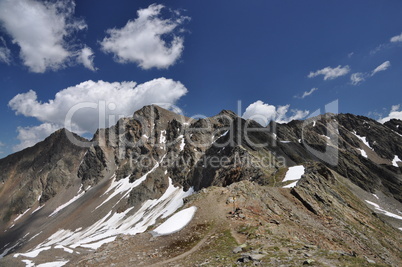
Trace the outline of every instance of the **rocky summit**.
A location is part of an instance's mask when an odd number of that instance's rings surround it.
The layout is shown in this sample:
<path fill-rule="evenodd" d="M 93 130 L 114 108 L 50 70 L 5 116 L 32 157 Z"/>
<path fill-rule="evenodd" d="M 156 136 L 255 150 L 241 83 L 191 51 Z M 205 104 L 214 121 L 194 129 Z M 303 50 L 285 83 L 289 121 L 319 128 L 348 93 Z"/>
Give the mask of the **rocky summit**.
<path fill-rule="evenodd" d="M 135 112 L 132 117 L 120 119 L 113 127 L 98 130 L 90 141 L 64 129 L 59 130 L 38 144 L 0 160 L 0 266 L 263 266 L 402 266 L 402 121 L 393 119 L 383 124 L 366 117 L 349 114 L 327 114 L 282 124 L 271 122 L 266 128 L 251 120 L 244 120 L 231 111 L 225 110 L 213 117 L 198 119 L 189 118 L 150 104 Z"/>

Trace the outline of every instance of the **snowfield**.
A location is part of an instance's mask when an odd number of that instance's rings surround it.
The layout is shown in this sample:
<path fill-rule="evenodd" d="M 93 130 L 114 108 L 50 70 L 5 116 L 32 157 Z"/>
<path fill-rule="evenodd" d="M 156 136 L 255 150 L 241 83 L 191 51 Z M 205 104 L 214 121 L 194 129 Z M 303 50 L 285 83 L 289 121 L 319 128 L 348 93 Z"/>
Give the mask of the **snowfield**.
<path fill-rule="evenodd" d="M 85 228 L 79 228 L 74 230 L 66 229 L 60 229 L 39 245 L 25 253 L 18 253 L 14 255 L 15 258 L 20 257 L 28 264 L 32 264 L 29 258 L 35 258 L 43 251 L 51 249 L 61 249 L 69 253 L 74 253 L 74 249 L 78 247 L 86 248 L 96 250 L 104 244 L 114 241 L 120 234 L 136 235 L 134 234 L 145 232 L 149 226 L 155 224 L 158 218 L 166 218 L 172 215 L 184 204 L 183 199 L 194 192 L 193 187 L 186 191 L 179 187 L 175 187 L 170 177 L 168 187 L 162 196 L 158 199 L 149 200 L 145 201 L 139 209 L 135 207 L 131 207 L 120 213 L 111 210 L 102 218 L 90 226 Z M 163 160 L 164 156 L 152 169 L 143 176 L 132 183 L 129 182 L 129 177 L 116 181 L 114 176 L 111 184 L 102 196 L 106 198 L 95 210 L 99 207 L 110 201 L 116 204 L 123 200 L 125 201 L 132 189 L 136 187 L 146 180 L 147 176 L 156 169 Z M 161 225 L 158 233 L 162 235 L 180 230 L 191 221 L 196 209 L 195 206 L 182 211 L 168 219 L 165 223 Z M 60 211 L 74 202 L 81 197 L 84 193 L 80 188 L 76 195 L 69 201 L 57 208 L 50 216 L 54 216 Z M 48 263 L 42 266 L 61 266 L 68 262 L 62 261 Z M 6 249 L 5 254 L 10 250 Z"/>
<path fill-rule="evenodd" d="M 192 219 L 197 209 L 194 205 L 177 213 L 172 216 L 166 221 L 155 229 L 152 232 L 154 236 L 166 235 L 174 233 L 179 231 L 185 227 Z"/>
<path fill-rule="evenodd" d="M 143 203 L 139 210 L 134 213 L 134 206 L 121 213 L 115 213 L 111 211 L 102 218 L 89 227 L 83 229 L 79 228 L 73 231 L 68 229 L 60 229 L 46 240 L 33 249 L 28 252 L 15 254 L 14 257 L 22 256 L 29 258 L 34 258 L 43 251 L 53 248 L 62 249 L 68 253 L 72 253 L 73 249 L 79 247 L 87 248 L 95 250 L 104 244 L 114 241 L 118 235 L 123 234 L 135 235 L 146 231 L 148 227 L 154 224 L 158 218 L 166 218 L 171 215 L 184 204 L 183 199 L 195 191 L 191 188 L 186 192 L 180 187 L 175 187 L 169 177 L 169 186 L 165 192 L 159 199 L 149 200 Z M 188 223 L 195 211 L 195 207 L 184 210 L 184 213 L 179 213 L 180 218 L 180 229 Z M 127 195 L 125 190 L 121 190 L 121 187 L 114 185 L 108 191 L 116 190 L 121 194 L 111 194 L 115 196 L 119 195 L 123 201 Z M 178 216 L 173 216 L 168 222 L 174 219 L 176 224 Z M 161 233 L 163 233 L 168 230 L 162 230 Z M 133 188 L 132 184 L 129 188 Z M 176 227 L 173 231 L 177 231 Z"/>

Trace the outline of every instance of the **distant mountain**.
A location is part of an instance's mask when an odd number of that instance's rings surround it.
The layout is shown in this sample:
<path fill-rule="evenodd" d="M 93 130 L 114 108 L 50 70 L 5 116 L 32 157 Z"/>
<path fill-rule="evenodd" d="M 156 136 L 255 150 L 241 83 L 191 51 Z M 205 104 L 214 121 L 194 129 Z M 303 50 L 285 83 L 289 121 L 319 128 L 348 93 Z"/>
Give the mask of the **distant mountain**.
<path fill-rule="evenodd" d="M 392 120 L 383 124 L 365 117 L 348 114 L 327 114 L 301 121 L 294 121 L 284 124 L 271 123 L 265 128 L 254 121 L 242 119 L 232 112 L 225 110 L 213 117 L 194 120 L 151 104 L 137 111 L 131 117 L 120 119 L 115 126 L 97 131 L 92 140 L 86 140 L 64 129 L 57 131 L 40 143 L 0 160 L 0 256 L 0 265 L 30 266 L 51 262 L 56 266 L 96 266 L 169 265 L 230 265 L 250 262 L 274 266 L 292 266 L 303 264 L 362 266 L 375 263 L 394 266 L 402 265 L 402 120 Z"/>

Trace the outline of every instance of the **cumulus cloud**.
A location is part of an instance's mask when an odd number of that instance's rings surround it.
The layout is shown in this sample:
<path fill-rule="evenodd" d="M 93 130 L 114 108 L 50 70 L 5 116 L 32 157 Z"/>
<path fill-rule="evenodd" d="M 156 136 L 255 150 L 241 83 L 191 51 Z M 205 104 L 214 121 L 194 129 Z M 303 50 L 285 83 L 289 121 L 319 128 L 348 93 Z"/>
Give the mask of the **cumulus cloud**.
<path fill-rule="evenodd" d="M 94 71 L 98 70 L 95 68 L 93 60 L 94 60 L 94 54 L 91 48 L 87 47 L 84 47 L 80 52 L 78 55 L 78 57 L 77 61 L 82 64 L 87 68 L 93 71 Z"/>
<path fill-rule="evenodd" d="M 402 42 L 402 32 L 400 35 L 394 36 L 391 38 L 390 37 L 390 42 L 394 43 L 397 42 Z"/>
<path fill-rule="evenodd" d="M 304 92 L 302 96 L 295 96 L 295 98 L 298 98 L 303 99 L 308 96 L 309 96 L 314 93 L 314 92 L 318 90 L 318 88 L 312 88 L 311 90 L 307 91 Z"/>
<path fill-rule="evenodd" d="M 31 72 L 42 73 L 49 69 L 56 70 L 65 67 L 67 62 L 74 54 L 66 40 L 71 39 L 74 32 L 85 29 L 87 26 L 84 21 L 74 18 L 73 15 L 75 8 L 74 0 L 48 1 L 22 0 L 2 0 L 0 3 L 0 23 L 13 40 L 20 48 L 20 57 L 24 65 L 28 67 Z"/>
<path fill-rule="evenodd" d="M 26 93 L 19 94 L 9 101 L 9 106 L 18 115 L 22 115 L 35 118 L 45 124 L 40 127 L 22 128 L 18 129 L 21 143 L 17 148 L 21 150 L 25 145 L 40 141 L 43 136 L 47 136 L 49 132 L 64 127 L 80 134 L 88 133 L 92 133 L 100 127 L 107 127 L 116 123 L 120 117 L 132 115 L 134 111 L 140 109 L 142 106 L 154 103 L 164 103 L 172 105 L 179 99 L 187 93 L 186 87 L 180 82 L 164 78 L 158 78 L 142 84 L 138 84 L 132 81 L 126 82 L 116 82 L 112 83 L 101 81 L 94 82 L 90 80 L 62 90 L 57 93 L 54 98 L 44 103 L 38 100 L 36 92 L 31 90 Z M 33 135 L 27 135 L 28 129 Z"/>
<path fill-rule="evenodd" d="M 180 15 L 179 11 L 171 12 L 171 17 L 167 19 L 161 18 L 161 12 L 164 6 L 153 4 L 147 8 L 138 10 L 137 13 L 138 18 L 128 21 L 124 27 L 116 30 L 116 28 L 107 30 L 108 36 L 101 41 L 101 47 L 104 52 L 113 54 L 117 62 L 122 63 L 137 63 L 142 69 L 149 69 L 155 67 L 161 69 L 167 68 L 175 63 L 180 57 L 184 48 L 184 38 L 176 33 L 182 24 L 190 18 Z M 167 37 L 171 42 L 166 41 Z"/>
<path fill-rule="evenodd" d="M 367 74 L 359 72 L 357 73 L 353 73 L 350 78 L 352 85 L 357 85 L 362 82 L 365 81 Z"/>
<path fill-rule="evenodd" d="M 60 129 L 60 126 L 54 124 L 48 123 L 44 123 L 38 126 L 28 127 L 18 127 L 17 132 L 18 130 L 18 134 L 17 139 L 21 142 L 13 147 L 14 152 L 15 151 L 19 151 L 25 148 L 30 147 L 34 145 L 38 142 L 43 140 L 51 134 L 57 130 Z"/>
<path fill-rule="evenodd" d="M 379 72 L 387 70 L 391 65 L 390 61 L 387 61 L 383 63 L 377 67 L 372 71 L 371 76 L 372 76 Z"/>
<path fill-rule="evenodd" d="M 308 78 L 312 78 L 317 76 L 322 75 L 324 76 L 324 80 L 331 80 L 345 75 L 349 73 L 350 69 L 351 68 L 347 65 L 343 67 L 340 65 L 335 68 L 329 67 L 329 66 L 317 71 L 309 73 Z"/>
<path fill-rule="evenodd" d="M 389 114 L 385 117 L 378 120 L 380 123 L 384 123 L 392 119 L 397 119 L 402 120 L 402 111 L 398 109 L 400 109 L 400 105 L 393 105 Z"/>
<path fill-rule="evenodd" d="M 248 106 L 242 116 L 245 119 L 251 119 L 259 123 L 260 125 L 265 126 L 271 121 L 275 121 L 279 123 L 285 123 L 294 120 L 301 119 L 307 116 L 310 113 L 307 111 L 295 110 L 291 110 L 293 115 L 289 116 L 288 112 L 290 105 L 280 106 L 276 107 L 262 101 L 258 100 Z"/>
<path fill-rule="evenodd" d="M 4 39 L 5 38 L 0 37 L 0 62 L 1 62 L 5 63 L 9 65 L 11 62 L 11 52 L 9 48 L 8 48 Z"/>

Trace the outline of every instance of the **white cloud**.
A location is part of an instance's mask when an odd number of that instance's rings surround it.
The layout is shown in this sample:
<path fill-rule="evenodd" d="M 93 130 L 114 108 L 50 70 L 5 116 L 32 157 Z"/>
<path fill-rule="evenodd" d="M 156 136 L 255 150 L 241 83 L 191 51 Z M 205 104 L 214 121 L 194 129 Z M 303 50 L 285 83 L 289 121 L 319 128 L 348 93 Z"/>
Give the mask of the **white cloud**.
<path fill-rule="evenodd" d="M 387 70 L 391 65 L 390 61 L 387 61 L 383 63 L 377 67 L 372 71 L 371 76 L 372 76 L 379 72 Z"/>
<path fill-rule="evenodd" d="M 393 48 L 394 47 L 396 43 L 398 43 L 402 42 L 402 33 L 399 35 L 397 35 L 390 38 L 390 42 L 388 43 L 378 45 L 376 48 L 370 51 L 370 55 L 373 55 L 380 51 L 384 50 L 385 49 Z"/>
<path fill-rule="evenodd" d="M 11 62 L 11 52 L 9 48 L 8 48 L 4 39 L 5 38 L 0 37 L 0 62 L 1 62 L 5 63 L 9 65 Z"/>
<path fill-rule="evenodd" d="M 187 90 L 184 85 L 179 82 L 164 78 L 160 78 L 138 85 L 134 82 L 116 82 L 112 83 L 101 81 L 95 82 L 90 80 L 82 83 L 62 90 L 57 93 L 54 98 L 44 103 L 38 100 L 36 92 L 31 90 L 26 93 L 16 95 L 13 99 L 9 101 L 9 106 L 17 113 L 29 117 L 33 117 L 46 124 L 51 124 L 37 128 L 29 128 L 33 136 L 29 136 L 28 141 L 24 139 L 27 135 L 24 130 L 26 128 L 21 128 L 23 132 L 20 139 L 21 143 L 17 148 L 22 148 L 26 144 L 41 140 L 33 138 L 37 136 L 42 138 L 45 129 L 67 128 L 79 134 L 92 133 L 100 127 L 107 127 L 116 123 L 120 116 L 131 116 L 135 110 L 139 109 L 145 105 L 156 103 L 175 104 L 177 100 L 186 94 Z M 74 108 L 78 109 L 71 118 L 71 127 L 65 124 L 67 114 Z M 99 120 L 99 115 L 104 116 L 104 120 Z M 102 106 L 105 106 L 105 112 L 102 112 Z M 37 130 L 41 134 L 35 134 Z"/>
<path fill-rule="evenodd" d="M 392 119 L 397 119 L 402 120 L 402 111 L 398 110 L 400 109 L 400 105 L 393 105 L 389 114 L 387 117 L 379 119 L 378 121 L 381 123 L 384 123 Z"/>
<path fill-rule="evenodd" d="M 108 36 L 101 41 L 102 50 L 106 53 L 113 53 L 116 61 L 122 63 L 128 63 L 132 62 L 137 63 L 142 69 L 149 69 L 154 67 L 162 69 L 167 68 L 175 63 L 180 57 L 184 48 L 184 41 L 183 37 L 176 35 L 174 31 L 190 18 L 180 15 L 179 11 L 171 12 L 172 17 L 168 19 L 161 19 L 161 12 L 164 6 L 152 4 L 148 8 L 137 10 L 138 19 L 128 21 L 124 28 L 116 29 L 116 28 L 107 30 Z M 167 37 L 172 40 L 169 42 L 165 41 Z"/>
<path fill-rule="evenodd" d="M 281 123 L 285 123 L 289 122 L 293 120 L 299 120 L 305 118 L 309 113 L 309 111 L 305 110 L 304 111 L 295 109 L 289 110 L 291 111 L 293 115 L 289 116 L 287 114 L 290 106 L 289 104 L 284 106 L 279 106 L 277 110 L 277 115 L 275 119 L 276 122 Z"/>
<path fill-rule="evenodd" d="M 366 80 L 365 79 L 367 75 L 367 74 L 359 72 L 360 73 L 353 73 L 350 78 L 353 85 L 357 85 L 362 82 Z"/>
<path fill-rule="evenodd" d="M 308 96 L 309 96 L 314 93 L 314 92 L 318 90 L 318 88 L 312 88 L 311 90 L 307 91 L 304 92 L 302 96 L 296 96 L 294 97 L 303 99 Z"/>
<path fill-rule="evenodd" d="M 48 123 L 44 123 L 38 126 L 28 127 L 18 127 L 17 132 L 18 130 L 18 134 L 17 138 L 20 142 L 20 143 L 14 146 L 13 149 L 15 151 L 19 151 L 25 148 L 30 147 L 34 145 L 38 142 L 43 140 L 51 134 L 60 128 L 59 126 L 54 124 Z"/>
<path fill-rule="evenodd" d="M 390 42 L 402 42 L 402 32 L 400 35 L 394 36 L 390 39 Z"/>
<path fill-rule="evenodd" d="M 350 72 L 350 67 L 347 65 L 343 67 L 340 65 L 335 68 L 327 67 L 326 67 L 320 70 L 318 70 L 314 72 L 310 72 L 308 76 L 308 78 L 312 78 L 317 76 L 322 75 L 324 76 L 324 80 L 331 80 L 345 75 Z"/>
<path fill-rule="evenodd" d="M 75 4 L 73 0 L 52 1 L 18 0 L 2 0 L 0 3 L 0 20 L 1 24 L 12 38 L 14 43 L 18 44 L 20 48 L 20 57 L 25 65 L 33 72 L 42 73 L 49 69 L 56 70 L 65 67 L 66 63 L 75 52 L 70 50 L 67 41 L 75 31 L 82 30 L 86 28 L 85 22 L 73 18 Z"/>
<path fill-rule="evenodd" d="M 248 106 L 242 116 L 245 119 L 251 119 L 259 123 L 260 125 L 265 126 L 271 121 L 273 120 L 279 123 L 285 123 L 294 120 L 301 119 L 307 116 L 310 113 L 307 111 L 295 110 L 291 110 L 293 114 L 291 117 L 287 115 L 290 105 L 280 106 L 276 107 L 273 105 L 268 104 L 258 100 Z"/>
<path fill-rule="evenodd" d="M 272 105 L 266 104 L 259 100 L 248 106 L 242 116 L 245 119 L 251 119 L 257 122 L 261 125 L 265 126 L 272 120 L 276 117 L 276 107 Z"/>
<path fill-rule="evenodd" d="M 373 76 L 379 72 L 387 70 L 391 65 L 390 61 L 387 61 L 376 67 L 373 71 L 369 72 L 361 73 L 363 72 L 353 73 L 350 78 L 352 86 L 353 85 L 357 85 L 364 81 L 368 78 L 372 76 Z"/>
<path fill-rule="evenodd" d="M 94 61 L 94 54 L 91 48 L 87 47 L 84 47 L 79 53 L 77 61 L 82 64 L 87 68 L 93 71 L 94 71 L 98 70 L 94 67 L 93 59 Z"/>

